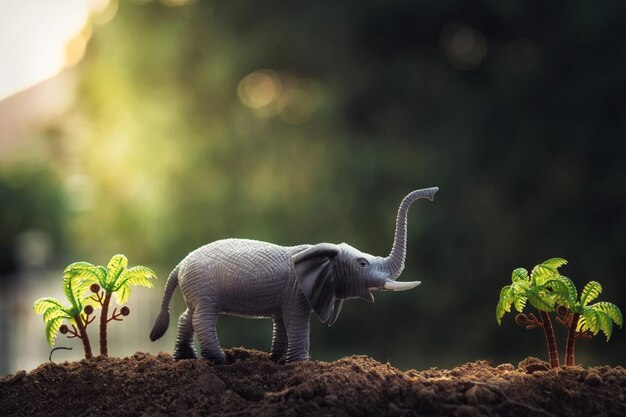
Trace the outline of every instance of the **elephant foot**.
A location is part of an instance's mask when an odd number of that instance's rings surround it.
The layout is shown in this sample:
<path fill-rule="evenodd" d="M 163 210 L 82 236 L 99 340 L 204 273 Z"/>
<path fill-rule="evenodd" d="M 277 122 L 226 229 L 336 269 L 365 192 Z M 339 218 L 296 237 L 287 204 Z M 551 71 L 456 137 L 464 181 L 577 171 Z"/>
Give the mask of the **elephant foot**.
<path fill-rule="evenodd" d="M 277 363 L 285 363 L 286 359 L 285 354 L 277 353 L 271 353 L 270 356 L 270 360 Z"/>
<path fill-rule="evenodd" d="M 215 365 L 223 365 L 227 363 L 226 359 L 224 356 L 223 358 L 220 357 L 216 358 L 212 358 L 208 360 L 212 360 Z"/>
<path fill-rule="evenodd" d="M 305 354 L 301 355 L 297 355 L 289 356 L 289 354 L 286 358 L 286 363 L 290 363 L 297 362 L 305 361 L 309 360 L 309 358 L 308 354 Z"/>
<path fill-rule="evenodd" d="M 174 351 L 173 355 L 174 361 L 189 359 L 197 359 L 198 356 L 195 348 L 191 345 L 187 346 L 177 346 Z"/>
<path fill-rule="evenodd" d="M 211 361 L 216 365 L 223 365 L 227 363 L 226 357 L 224 353 L 220 355 L 216 355 L 204 354 L 203 352 L 202 357 L 207 360 Z"/>

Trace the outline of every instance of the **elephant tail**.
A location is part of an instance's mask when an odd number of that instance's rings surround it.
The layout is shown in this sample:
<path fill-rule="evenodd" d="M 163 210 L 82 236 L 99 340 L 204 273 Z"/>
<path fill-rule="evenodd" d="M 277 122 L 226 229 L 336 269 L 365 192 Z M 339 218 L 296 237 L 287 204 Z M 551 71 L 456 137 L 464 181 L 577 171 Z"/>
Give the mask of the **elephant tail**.
<path fill-rule="evenodd" d="M 170 274 L 167 281 L 162 303 L 161 310 L 150 333 L 150 340 L 155 341 L 164 335 L 168 329 L 170 320 L 169 305 L 174 291 L 178 284 L 178 274 L 180 265 L 179 263 Z"/>

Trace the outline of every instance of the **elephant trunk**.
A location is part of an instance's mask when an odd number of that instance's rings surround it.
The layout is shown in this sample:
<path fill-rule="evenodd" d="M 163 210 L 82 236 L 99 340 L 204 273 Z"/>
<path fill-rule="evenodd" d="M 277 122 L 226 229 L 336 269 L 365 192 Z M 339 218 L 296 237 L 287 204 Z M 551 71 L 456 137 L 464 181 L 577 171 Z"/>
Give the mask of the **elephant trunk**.
<path fill-rule="evenodd" d="M 438 187 L 433 187 L 413 191 L 406 196 L 402 201 L 399 208 L 397 216 L 394 241 L 391 252 L 388 257 L 384 259 L 385 266 L 390 275 L 389 279 L 396 280 L 399 276 L 404 268 L 406 253 L 407 231 L 407 217 L 409 208 L 415 200 L 423 198 L 433 201 L 435 193 L 438 191 Z"/>

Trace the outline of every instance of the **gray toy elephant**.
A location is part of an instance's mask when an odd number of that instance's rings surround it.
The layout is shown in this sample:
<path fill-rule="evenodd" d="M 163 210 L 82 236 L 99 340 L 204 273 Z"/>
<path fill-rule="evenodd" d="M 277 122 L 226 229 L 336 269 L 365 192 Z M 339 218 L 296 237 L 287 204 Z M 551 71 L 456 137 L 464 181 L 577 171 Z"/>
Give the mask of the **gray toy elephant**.
<path fill-rule="evenodd" d="M 422 198 L 433 200 L 438 188 L 434 187 L 414 191 L 407 195 L 400 205 L 396 222 L 395 237 L 390 255 L 385 258 L 363 253 L 345 243 L 338 244 L 322 243 L 287 247 L 259 241 L 238 239 L 219 240 L 201 247 L 192 252 L 175 267 L 168 278 L 160 312 L 149 337 L 153 341 L 159 339 L 169 327 L 169 304 L 176 286 L 180 286 L 187 308 L 178 319 L 178 334 L 173 356 L 175 360 L 197 358 L 193 343 L 194 332 L 199 336 L 202 357 L 220 364 L 225 363 L 225 355 L 219 344 L 216 329 L 217 318 L 221 313 L 248 317 L 273 319 L 273 334 L 271 358 L 276 361 L 284 359 L 288 362 L 307 360 L 309 356 L 309 327 L 310 315 L 313 310 L 322 321 L 332 325 L 337 319 L 345 299 L 358 298 L 373 302 L 372 290 L 404 291 L 416 287 L 420 282 L 396 282 L 403 269 L 406 251 L 408 209 L 415 200 Z"/>

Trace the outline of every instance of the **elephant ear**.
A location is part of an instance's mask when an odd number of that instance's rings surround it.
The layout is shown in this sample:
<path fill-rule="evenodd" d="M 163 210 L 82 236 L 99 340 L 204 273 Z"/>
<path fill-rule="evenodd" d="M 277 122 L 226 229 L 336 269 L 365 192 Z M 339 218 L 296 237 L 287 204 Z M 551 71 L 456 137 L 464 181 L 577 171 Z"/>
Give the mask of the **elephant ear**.
<path fill-rule="evenodd" d="M 335 278 L 335 258 L 340 250 L 337 245 L 326 243 L 320 243 L 294 255 L 292 261 L 294 265 L 296 277 L 300 287 L 304 295 L 322 322 L 328 321 L 335 308 L 336 297 Z"/>

